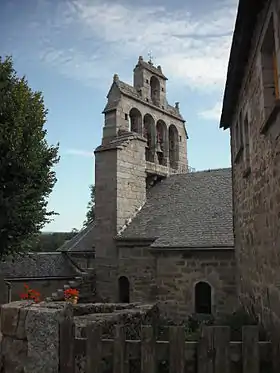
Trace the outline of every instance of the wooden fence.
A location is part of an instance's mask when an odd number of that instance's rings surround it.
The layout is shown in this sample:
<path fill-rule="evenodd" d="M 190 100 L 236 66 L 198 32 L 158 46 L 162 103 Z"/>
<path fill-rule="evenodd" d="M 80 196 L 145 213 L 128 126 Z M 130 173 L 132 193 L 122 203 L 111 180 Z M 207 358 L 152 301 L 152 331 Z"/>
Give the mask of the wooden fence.
<path fill-rule="evenodd" d="M 85 369 L 78 372 L 93 373 L 104 373 L 102 359 L 109 356 L 112 366 L 105 372 L 116 373 L 160 373 L 164 372 L 177 373 L 275 373 L 280 371 L 279 360 L 273 367 L 273 350 L 270 342 L 259 342 L 258 326 L 243 326 L 242 341 L 238 342 L 230 341 L 230 327 L 218 326 L 210 326 L 203 328 L 199 342 L 192 342 L 186 341 L 183 327 L 169 327 L 169 341 L 155 340 L 152 326 L 142 326 L 141 340 L 125 340 L 125 332 L 123 326 L 115 326 L 115 339 L 101 339 L 101 328 L 92 323 L 87 326 L 86 338 L 75 338 L 75 326 L 72 318 L 67 318 L 60 323 L 60 373 L 75 373 L 75 359 L 79 356 L 84 356 L 85 362 Z M 131 369 L 130 362 L 138 359 L 138 365 Z M 164 362 L 165 364 L 159 366 L 159 362 Z"/>

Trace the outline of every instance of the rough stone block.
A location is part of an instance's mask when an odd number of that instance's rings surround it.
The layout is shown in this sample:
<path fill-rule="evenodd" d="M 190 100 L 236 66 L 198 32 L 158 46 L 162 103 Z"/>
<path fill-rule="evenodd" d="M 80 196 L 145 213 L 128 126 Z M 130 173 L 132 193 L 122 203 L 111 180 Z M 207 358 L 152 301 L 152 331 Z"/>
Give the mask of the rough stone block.
<path fill-rule="evenodd" d="M 8 336 L 4 336 L 2 340 L 2 349 L 3 367 L 5 373 L 24 373 L 24 366 L 26 362 L 27 350 L 27 341 L 15 339 Z"/>
<path fill-rule="evenodd" d="M 43 305 L 35 305 L 29 309 L 26 319 L 26 331 L 28 343 L 28 354 L 25 369 L 25 373 L 58 373 L 59 361 L 59 322 L 64 311 L 58 305 L 54 304 L 52 309 L 48 303 L 48 308 Z"/>
<path fill-rule="evenodd" d="M 15 337 L 19 339 L 25 339 L 24 327 L 25 319 L 27 311 L 31 304 L 31 302 L 27 301 L 19 301 L 3 305 L 1 309 L 1 330 L 2 334 L 8 336 Z"/>

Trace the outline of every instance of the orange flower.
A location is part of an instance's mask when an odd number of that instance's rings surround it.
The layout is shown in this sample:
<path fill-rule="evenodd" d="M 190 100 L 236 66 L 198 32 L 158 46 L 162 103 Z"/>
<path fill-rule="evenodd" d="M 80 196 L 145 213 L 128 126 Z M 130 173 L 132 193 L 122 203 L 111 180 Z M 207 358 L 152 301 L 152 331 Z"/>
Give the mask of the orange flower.
<path fill-rule="evenodd" d="M 67 298 L 78 297 L 79 295 L 79 291 L 77 289 L 69 288 L 70 289 L 66 289 L 64 292 L 65 299 L 66 298 L 69 299 Z"/>
<path fill-rule="evenodd" d="M 36 303 L 40 302 L 40 298 L 41 294 L 37 291 L 32 289 L 25 283 L 24 285 L 25 291 L 25 293 L 20 294 L 20 298 L 23 299 L 27 300 L 29 299 L 35 301 Z"/>

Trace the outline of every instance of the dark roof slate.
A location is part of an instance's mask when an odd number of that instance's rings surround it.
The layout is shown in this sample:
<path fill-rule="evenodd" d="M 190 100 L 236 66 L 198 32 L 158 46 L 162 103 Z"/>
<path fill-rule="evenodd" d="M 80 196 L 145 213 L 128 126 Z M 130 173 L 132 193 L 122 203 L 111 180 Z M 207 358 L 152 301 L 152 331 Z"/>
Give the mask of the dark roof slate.
<path fill-rule="evenodd" d="M 94 221 L 91 223 L 85 228 L 81 230 L 71 239 L 65 242 L 57 251 L 66 252 L 64 251 L 75 252 L 90 252 L 94 251 L 94 247 L 95 227 L 95 223 Z"/>
<path fill-rule="evenodd" d="M 8 259 L 4 262 L 0 262 L 0 275 L 7 279 L 20 278 L 30 278 L 69 277 L 73 277 L 77 274 L 68 259 L 62 253 L 56 252 L 48 252 L 44 253 L 29 253 L 23 256 L 18 256 L 13 259 Z"/>
<path fill-rule="evenodd" d="M 127 228 L 123 232 L 120 238 L 133 238 L 137 239 L 154 237 L 156 240 L 152 246 L 163 247 L 208 248 L 219 247 L 233 247 L 234 243 L 233 234 L 232 205 L 232 187 L 231 168 L 196 172 L 171 176 L 153 187 L 148 193 L 147 201 L 143 207 Z"/>

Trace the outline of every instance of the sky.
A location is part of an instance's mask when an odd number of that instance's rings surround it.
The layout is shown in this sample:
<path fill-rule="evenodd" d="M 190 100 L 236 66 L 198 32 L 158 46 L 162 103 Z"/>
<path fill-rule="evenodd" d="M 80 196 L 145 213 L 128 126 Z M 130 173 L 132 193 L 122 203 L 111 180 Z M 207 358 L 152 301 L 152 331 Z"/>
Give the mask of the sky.
<path fill-rule="evenodd" d="M 180 102 L 181 113 L 185 119 L 188 136 L 188 153 L 189 165 L 197 170 L 230 167 L 229 132 L 218 128 L 229 55 L 236 14 L 237 0 L 155 0 L 151 2 L 147 0 L 0 0 L 0 56 L 12 55 L 18 76 L 25 75 L 32 89 L 42 91 L 48 112 L 46 127 L 48 144 L 60 144 L 60 161 L 56 168 L 57 182 L 49 199 L 49 209 L 59 213 L 51 223 L 45 226 L 44 231 L 68 231 L 74 228 L 81 229 L 90 195 L 89 185 L 94 183 L 94 150 L 101 142 L 103 122 L 102 111 L 106 103 L 106 98 L 115 72 L 125 82 L 132 84 L 133 70 L 140 54 L 146 61 L 150 52 L 155 65 L 161 65 L 163 72 L 167 77 L 167 96 L 169 104 Z"/>

